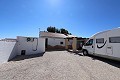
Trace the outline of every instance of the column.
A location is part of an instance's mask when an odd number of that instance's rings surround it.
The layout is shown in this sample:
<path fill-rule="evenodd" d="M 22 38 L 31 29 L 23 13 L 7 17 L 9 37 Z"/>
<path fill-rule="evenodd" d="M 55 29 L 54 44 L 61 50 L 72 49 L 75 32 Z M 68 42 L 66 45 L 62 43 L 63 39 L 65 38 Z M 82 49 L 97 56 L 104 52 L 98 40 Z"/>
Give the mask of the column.
<path fill-rule="evenodd" d="M 73 51 L 76 51 L 77 49 L 77 38 L 74 37 L 73 40 L 73 44 L 72 45 Z"/>

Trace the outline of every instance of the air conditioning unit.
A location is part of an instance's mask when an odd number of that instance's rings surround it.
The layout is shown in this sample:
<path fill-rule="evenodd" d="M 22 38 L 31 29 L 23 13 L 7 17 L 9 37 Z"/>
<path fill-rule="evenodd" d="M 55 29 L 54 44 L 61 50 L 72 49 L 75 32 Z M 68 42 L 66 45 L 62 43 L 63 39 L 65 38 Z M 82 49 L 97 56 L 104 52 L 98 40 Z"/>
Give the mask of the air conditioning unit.
<path fill-rule="evenodd" d="M 27 40 L 27 42 L 33 42 L 34 40 L 34 38 L 32 38 L 28 37 Z"/>

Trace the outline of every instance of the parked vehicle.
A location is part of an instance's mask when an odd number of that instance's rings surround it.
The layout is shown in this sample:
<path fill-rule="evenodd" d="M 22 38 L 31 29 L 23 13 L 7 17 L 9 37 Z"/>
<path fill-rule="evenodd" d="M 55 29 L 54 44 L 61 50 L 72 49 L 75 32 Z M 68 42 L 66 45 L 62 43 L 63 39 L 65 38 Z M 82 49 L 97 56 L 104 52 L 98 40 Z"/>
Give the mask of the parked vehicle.
<path fill-rule="evenodd" d="M 107 58 L 111 59 L 118 60 L 120 61 L 120 28 L 116 28 L 118 29 L 114 29 L 106 31 L 101 32 L 94 35 L 87 41 L 83 47 L 83 54 L 85 55 L 90 54 L 98 56 Z"/>

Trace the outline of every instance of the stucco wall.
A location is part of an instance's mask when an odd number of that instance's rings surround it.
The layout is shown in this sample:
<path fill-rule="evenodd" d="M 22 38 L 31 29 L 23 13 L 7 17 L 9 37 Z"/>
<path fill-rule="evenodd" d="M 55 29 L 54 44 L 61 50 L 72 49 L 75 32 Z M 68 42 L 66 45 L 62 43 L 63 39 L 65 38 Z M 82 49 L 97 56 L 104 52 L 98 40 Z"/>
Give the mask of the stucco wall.
<path fill-rule="evenodd" d="M 11 59 L 17 55 L 16 47 L 17 45 L 16 46 L 16 41 L 11 40 L 7 41 L 6 40 L 4 41 L 0 41 L 0 63 L 2 63 L 6 62 Z"/>
<path fill-rule="evenodd" d="M 35 40 L 31 42 L 27 42 L 27 37 L 17 37 L 16 41 L 15 38 L 13 41 L 12 39 L 10 40 L 5 39 L 0 41 L 0 63 L 3 63 L 8 61 L 18 55 L 21 55 L 21 50 L 26 50 L 26 54 L 24 55 L 27 55 L 41 53 L 45 52 L 45 38 L 35 38 Z"/>
<path fill-rule="evenodd" d="M 18 51 L 18 55 L 21 55 L 21 50 L 26 50 L 25 56 L 26 55 L 34 54 L 41 53 L 45 52 L 45 38 L 34 38 L 34 41 L 28 41 L 27 43 L 27 37 L 17 37 L 18 43 L 18 47 L 17 45 L 18 50 L 16 51 Z"/>
<path fill-rule="evenodd" d="M 65 39 L 53 38 L 48 38 L 48 45 L 54 46 L 59 45 L 61 46 L 65 46 Z M 60 42 L 63 42 L 63 44 L 60 44 Z"/>

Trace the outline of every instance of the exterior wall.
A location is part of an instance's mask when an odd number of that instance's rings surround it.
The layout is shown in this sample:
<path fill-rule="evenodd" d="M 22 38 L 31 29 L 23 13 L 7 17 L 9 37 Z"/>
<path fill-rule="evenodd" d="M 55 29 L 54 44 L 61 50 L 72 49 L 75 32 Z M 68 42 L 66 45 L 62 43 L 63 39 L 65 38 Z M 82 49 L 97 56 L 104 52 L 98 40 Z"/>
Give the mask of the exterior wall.
<path fill-rule="evenodd" d="M 35 38 L 34 41 L 30 41 L 30 42 L 27 41 L 27 37 L 17 37 L 17 41 L 16 39 L 6 39 L 0 40 L 0 63 L 3 63 L 8 61 L 13 58 L 17 55 L 21 55 L 21 50 L 26 50 L 26 54 L 24 55 L 27 55 L 41 53 L 45 52 L 45 38 Z"/>
<path fill-rule="evenodd" d="M 0 46 L 1 44 L 0 49 L 0 63 L 2 63 L 6 62 L 11 59 L 15 57 L 17 54 L 16 48 L 17 44 L 16 46 L 16 41 L 10 40 L 9 41 L 3 40 L 5 41 L 0 41 Z"/>
<path fill-rule="evenodd" d="M 26 51 L 25 55 L 35 54 L 40 53 L 46 52 L 45 51 L 45 38 L 33 38 L 36 40 L 32 41 L 27 41 L 27 37 L 17 37 L 18 43 L 18 47 L 17 45 L 18 50 L 16 51 L 18 51 L 18 55 L 21 55 L 21 51 L 24 50 Z M 35 50 L 35 48 L 36 48 L 36 49 Z"/>
<path fill-rule="evenodd" d="M 58 45 L 63 46 L 65 46 L 65 39 L 61 39 L 53 38 L 48 38 L 48 45 L 54 46 Z M 63 42 L 63 44 L 60 44 L 60 42 Z"/>
<path fill-rule="evenodd" d="M 48 42 L 47 46 L 48 44 L 47 50 L 55 50 L 59 49 L 64 50 L 65 48 L 65 39 L 61 38 L 62 39 L 58 38 L 48 38 Z M 63 44 L 61 44 L 62 41 Z"/>

